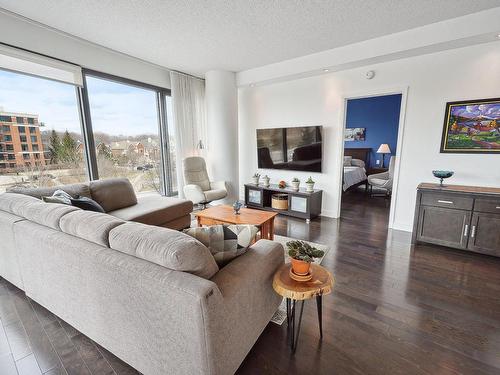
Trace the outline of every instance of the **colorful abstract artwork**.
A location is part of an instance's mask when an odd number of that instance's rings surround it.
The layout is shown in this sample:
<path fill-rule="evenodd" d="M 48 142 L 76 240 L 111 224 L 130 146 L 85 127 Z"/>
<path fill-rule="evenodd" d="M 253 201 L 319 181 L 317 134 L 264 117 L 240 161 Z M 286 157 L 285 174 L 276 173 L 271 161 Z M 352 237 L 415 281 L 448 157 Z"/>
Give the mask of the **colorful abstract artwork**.
<path fill-rule="evenodd" d="M 441 146 L 441 152 L 446 153 L 500 153 L 500 98 L 494 99 L 475 100 L 447 103 L 444 124 Z"/>

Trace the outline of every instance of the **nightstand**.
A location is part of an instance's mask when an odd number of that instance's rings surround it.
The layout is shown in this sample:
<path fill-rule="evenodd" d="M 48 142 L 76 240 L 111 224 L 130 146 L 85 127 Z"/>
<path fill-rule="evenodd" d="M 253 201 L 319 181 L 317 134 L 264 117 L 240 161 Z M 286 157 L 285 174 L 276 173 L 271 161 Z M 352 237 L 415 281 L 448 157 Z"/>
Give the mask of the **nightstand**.
<path fill-rule="evenodd" d="M 367 171 L 367 175 L 370 175 L 380 173 L 387 172 L 388 170 L 388 168 L 369 168 Z"/>

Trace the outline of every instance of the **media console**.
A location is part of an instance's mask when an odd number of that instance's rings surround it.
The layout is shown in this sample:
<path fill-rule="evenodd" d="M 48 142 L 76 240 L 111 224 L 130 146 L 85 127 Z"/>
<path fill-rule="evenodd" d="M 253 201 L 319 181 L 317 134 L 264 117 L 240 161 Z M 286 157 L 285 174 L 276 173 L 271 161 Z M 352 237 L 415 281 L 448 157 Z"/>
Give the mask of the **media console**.
<path fill-rule="evenodd" d="M 313 192 L 307 192 L 305 188 L 302 188 L 297 191 L 288 187 L 280 189 L 278 185 L 272 184 L 269 186 L 250 184 L 245 184 L 245 203 L 247 207 L 276 212 L 281 214 L 306 219 L 307 222 L 320 215 L 322 202 L 322 190 L 315 189 Z M 288 209 L 276 209 L 272 207 L 272 194 L 288 194 Z"/>

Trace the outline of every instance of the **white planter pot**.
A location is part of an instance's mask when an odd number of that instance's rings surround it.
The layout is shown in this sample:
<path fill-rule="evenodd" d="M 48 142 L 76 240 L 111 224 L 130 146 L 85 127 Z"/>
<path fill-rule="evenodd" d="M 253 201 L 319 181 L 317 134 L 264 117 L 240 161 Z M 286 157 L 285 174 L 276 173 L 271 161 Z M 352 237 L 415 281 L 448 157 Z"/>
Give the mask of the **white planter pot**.
<path fill-rule="evenodd" d="M 292 184 L 292 188 L 297 191 L 298 191 L 300 186 L 300 182 L 301 181 L 297 182 L 292 181 L 291 184 Z"/>
<path fill-rule="evenodd" d="M 265 187 L 269 187 L 270 185 L 270 180 L 269 178 L 265 178 L 264 176 L 263 180 L 263 184 Z"/>
<path fill-rule="evenodd" d="M 260 184 L 259 183 L 259 179 L 261 178 L 257 177 L 252 177 L 252 183 L 256 185 Z"/>
<path fill-rule="evenodd" d="M 314 190 L 314 184 L 316 183 L 307 183 L 306 181 L 306 191 L 309 192 L 313 192 Z"/>

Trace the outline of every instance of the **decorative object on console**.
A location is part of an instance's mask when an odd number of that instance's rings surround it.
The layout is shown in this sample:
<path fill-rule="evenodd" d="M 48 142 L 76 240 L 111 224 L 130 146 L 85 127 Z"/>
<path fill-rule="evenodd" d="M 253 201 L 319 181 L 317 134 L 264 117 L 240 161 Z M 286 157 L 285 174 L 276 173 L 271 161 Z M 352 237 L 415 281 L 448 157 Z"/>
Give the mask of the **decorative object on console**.
<path fill-rule="evenodd" d="M 314 258 L 320 258 L 324 256 L 324 251 L 318 249 L 312 246 L 308 243 L 300 240 L 293 241 L 287 242 L 288 253 L 291 258 L 292 267 L 290 272 L 290 276 L 297 281 L 306 281 L 311 280 L 312 276 L 309 271 L 310 271 L 310 265 Z M 300 276 L 297 278 L 294 276 Z"/>
<path fill-rule="evenodd" d="M 291 182 L 292 186 L 294 190 L 299 191 L 300 185 L 300 180 L 296 177 L 294 177 Z"/>
<path fill-rule="evenodd" d="M 235 214 L 238 215 L 240 214 L 240 210 L 243 205 L 240 201 L 235 201 L 232 206 Z"/>
<path fill-rule="evenodd" d="M 378 149 L 376 153 L 382 154 L 382 168 L 384 168 L 385 162 L 385 154 L 391 154 L 391 152 L 390 148 L 388 144 L 381 144 Z"/>
<path fill-rule="evenodd" d="M 259 173 L 255 173 L 252 177 L 252 182 L 253 184 L 258 185 L 259 183 L 260 175 Z"/>
<path fill-rule="evenodd" d="M 500 98 L 488 99 L 448 102 L 446 106 L 440 153 L 495 153 L 500 154 Z"/>
<path fill-rule="evenodd" d="M 276 194 L 272 194 L 272 208 L 280 210 L 288 210 L 288 194 L 285 194 L 280 193 Z"/>
<path fill-rule="evenodd" d="M 345 129 L 345 133 L 344 140 L 347 141 L 365 141 L 365 132 L 366 128 L 347 128 Z"/>
<path fill-rule="evenodd" d="M 306 191 L 309 192 L 313 192 L 314 190 L 314 186 L 315 182 L 312 178 L 311 175 L 306 182 Z"/>
<path fill-rule="evenodd" d="M 443 185 L 443 180 L 450 177 L 454 175 L 454 172 L 452 171 L 440 170 L 433 170 L 432 172 L 435 177 L 440 179 L 440 187 L 445 187 L 445 185 Z"/>
<path fill-rule="evenodd" d="M 265 187 L 269 187 L 270 183 L 270 179 L 266 174 L 263 178 L 262 176 L 263 186 Z"/>
<path fill-rule="evenodd" d="M 283 189 L 286 188 L 287 185 L 285 181 L 284 180 L 280 180 L 278 184 L 279 188 Z"/>

